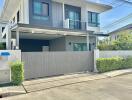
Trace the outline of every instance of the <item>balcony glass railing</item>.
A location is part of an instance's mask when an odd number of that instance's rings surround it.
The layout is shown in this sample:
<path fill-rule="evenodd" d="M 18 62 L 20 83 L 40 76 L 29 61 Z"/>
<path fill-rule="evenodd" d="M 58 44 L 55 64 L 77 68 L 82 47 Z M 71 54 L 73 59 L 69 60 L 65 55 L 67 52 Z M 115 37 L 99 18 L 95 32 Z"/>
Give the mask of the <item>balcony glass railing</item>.
<path fill-rule="evenodd" d="M 67 19 L 65 20 L 64 21 L 64 28 L 72 29 L 83 30 L 87 30 L 88 26 L 93 27 L 99 27 L 101 25 L 98 23 L 94 23 L 84 22 L 77 20 L 73 20 Z"/>
<path fill-rule="evenodd" d="M 86 22 L 82 22 L 78 20 L 69 20 L 69 29 L 73 29 L 86 30 Z"/>
<path fill-rule="evenodd" d="M 93 23 L 89 22 L 88 25 L 88 26 L 93 27 L 99 27 L 100 25 L 100 23 Z"/>

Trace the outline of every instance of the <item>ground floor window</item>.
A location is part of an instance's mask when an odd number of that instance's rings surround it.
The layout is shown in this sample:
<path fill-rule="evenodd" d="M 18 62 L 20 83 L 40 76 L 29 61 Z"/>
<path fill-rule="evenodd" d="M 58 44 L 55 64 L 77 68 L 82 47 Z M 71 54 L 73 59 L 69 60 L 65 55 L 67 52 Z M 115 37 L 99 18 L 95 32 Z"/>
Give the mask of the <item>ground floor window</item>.
<path fill-rule="evenodd" d="M 73 46 L 73 50 L 76 51 L 87 51 L 87 43 L 74 43 Z"/>

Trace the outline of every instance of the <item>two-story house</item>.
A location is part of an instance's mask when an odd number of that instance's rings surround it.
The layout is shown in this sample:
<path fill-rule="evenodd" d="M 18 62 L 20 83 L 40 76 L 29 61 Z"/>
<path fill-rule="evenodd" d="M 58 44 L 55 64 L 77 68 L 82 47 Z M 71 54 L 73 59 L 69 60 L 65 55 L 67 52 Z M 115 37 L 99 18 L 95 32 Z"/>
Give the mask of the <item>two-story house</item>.
<path fill-rule="evenodd" d="M 96 36 L 100 31 L 100 27 L 99 14 L 106 11 L 111 9 L 112 7 L 107 5 L 96 3 L 86 0 L 5 0 L 5 2 L 3 10 L 1 16 L 4 20 L 8 20 L 9 22 L 6 28 L 2 34 L 2 38 L 6 38 L 6 45 L 7 49 L 16 49 L 14 48 L 20 49 L 24 52 L 39 51 L 81 51 L 92 50 L 95 48 L 96 44 Z"/>

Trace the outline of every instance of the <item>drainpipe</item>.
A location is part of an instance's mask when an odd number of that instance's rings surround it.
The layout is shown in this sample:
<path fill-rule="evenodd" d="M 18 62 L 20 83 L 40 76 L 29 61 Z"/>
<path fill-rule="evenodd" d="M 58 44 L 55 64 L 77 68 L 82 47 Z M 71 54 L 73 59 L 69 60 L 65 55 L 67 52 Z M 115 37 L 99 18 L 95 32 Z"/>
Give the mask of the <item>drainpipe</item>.
<path fill-rule="evenodd" d="M 96 45 L 95 49 L 99 49 L 97 48 L 98 44 L 98 38 L 99 37 L 95 36 L 96 40 Z"/>
<path fill-rule="evenodd" d="M 6 28 L 6 48 L 7 50 L 11 50 L 11 34 L 10 25 L 8 24 Z"/>
<path fill-rule="evenodd" d="M 86 32 L 87 36 L 87 49 L 89 52 L 89 34 L 90 33 Z"/>
<path fill-rule="evenodd" d="M 62 4 L 63 8 L 62 6 L 63 12 L 63 28 L 64 28 L 65 16 L 65 12 L 64 1 Z"/>
<path fill-rule="evenodd" d="M 18 51 L 19 47 L 19 28 L 17 28 L 16 31 L 16 48 Z"/>

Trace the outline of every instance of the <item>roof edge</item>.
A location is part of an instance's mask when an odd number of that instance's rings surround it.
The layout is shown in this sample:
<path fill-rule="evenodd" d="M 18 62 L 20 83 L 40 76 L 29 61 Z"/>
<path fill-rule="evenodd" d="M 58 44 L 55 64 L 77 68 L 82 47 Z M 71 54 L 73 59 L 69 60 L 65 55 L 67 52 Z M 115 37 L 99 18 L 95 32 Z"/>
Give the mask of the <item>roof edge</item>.
<path fill-rule="evenodd" d="M 109 5 L 100 3 L 94 2 L 88 0 L 84 0 L 88 3 L 90 3 L 95 5 L 104 7 L 108 10 L 112 9 L 113 7 Z M 106 11 L 106 10 L 105 9 L 105 11 Z"/>
<path fill-rule="evenodd" d="M 0 16 L 2 18 L 4 14 L 4 12 L 7 7 L 9 0 L 4 0 L 4 2 L 2 10 Z"/>

